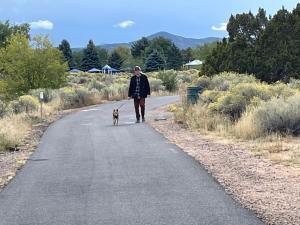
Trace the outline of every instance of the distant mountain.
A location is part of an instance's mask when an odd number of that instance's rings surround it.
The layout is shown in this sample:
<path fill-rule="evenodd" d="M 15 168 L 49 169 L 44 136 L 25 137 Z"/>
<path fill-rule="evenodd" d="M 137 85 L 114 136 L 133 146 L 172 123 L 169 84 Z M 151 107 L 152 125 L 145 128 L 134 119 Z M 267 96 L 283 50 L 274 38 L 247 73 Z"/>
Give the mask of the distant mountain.
<path fill-rule="evenodd" d="M 157 37 L 161 37 L 160 36 L 168 39 L 175 43 L 178 48 L 183 49 L 190 47 L 195 47 L 199 45 L 203 45 L 207 43 L 209 43 L 220 40 L 222 39 L 215 37 L 199 38 L 201 39 L 191 38 L 187 38 L 177 35 L 172 34 L 167 32 L 159 32 L 146 37 L 151 40 Z M 106 49 L 109 51 L 119 46 L 126 46 L 130 47 L 134 42 L 133 40 L 133 42 L 125 43 L 120 43 L 108 44 L 98 45 L 98 47 L 101 47 Z M 76 49 L 72 49 L 75 50 L 79 50 L 77 47 Z"/>
<path fill-rule="evenodd" d="M 195 47 L 199 45 L 203 45 L 204 44 L 209 43 L 220 40 L 222 39 L 215 37 L 199 38 L 201 39 L 192 38 L 188 38 L 177 35 L 172 34 L 167 32 L 159 32 L 157 33 L 156 33 L 147 37 L 148 38 L 151 40 L 152 39 L 161 36 L 170 40 L 175 43 L 178 48 L 183 49 L 190 47 Z"/>

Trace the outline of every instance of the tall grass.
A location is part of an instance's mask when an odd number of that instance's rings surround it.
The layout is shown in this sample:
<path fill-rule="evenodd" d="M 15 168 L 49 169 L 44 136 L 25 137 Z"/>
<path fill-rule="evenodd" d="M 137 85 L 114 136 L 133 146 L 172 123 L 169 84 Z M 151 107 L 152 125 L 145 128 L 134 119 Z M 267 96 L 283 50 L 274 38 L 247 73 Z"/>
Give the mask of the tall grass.
<path fill-rule="evenodd" d="M 250 75 L 245 74 L 227 73 L 223 73 L 212 77 L 201 77 L 196 79 L 193 83 L 202 85 L 206 89 L 200 96 L 199 103 L 193 106 L 187 107 L 185 102 L 177 111 L 177 119 L 180 120 L 192 129 L 199 129 L 203 131 L 216 131 L 225 135 L 233 135 L 238 138 L 247 139 L 254 139 L 274 134 L 287 135 L 285 134 L 300 135 L 300 99 L 299 82 L 293 79 L 290 84 L 279 83 L 271 84 L 262 83 Z"/>
<path fill-rule="evenodd" d="M 30 130 L 31 125 L 30 124 L 29 119 L 25 113 L 22 113 L 22 114 L 15 115 L 17 114 L 12 114 L 1 119 L 0 120 L 0 152 L 3 151 L 7 150 L 8 148 L 12 148 L 21 144 L 24 140 L 24 139 Z"/>

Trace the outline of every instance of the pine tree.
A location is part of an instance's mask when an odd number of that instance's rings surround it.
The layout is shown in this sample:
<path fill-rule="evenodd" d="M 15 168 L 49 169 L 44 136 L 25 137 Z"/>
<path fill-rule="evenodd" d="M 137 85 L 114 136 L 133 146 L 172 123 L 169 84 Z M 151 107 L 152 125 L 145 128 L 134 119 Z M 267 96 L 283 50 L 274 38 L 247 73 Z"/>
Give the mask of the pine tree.
<path fill-rule="evenodd" d="M 145 65 L 145 69 L 147 72 L 151 71 L 155 71 L 160 70 L 165 68 L 165 60 L 163 56 L 156 50 L 155 50 L 146 58 Z"/>
<path fill-rule="evenodd" d="M 96 47 L 95 46 L 92 40 L 90 40 L 86 48 L 84 49 L 83 56 L 81 64 L 81 68 L 86 71 L 92 68 L 99 68 L 100 66 L 100 62 Z"/>
<path fill-rule="evenodd" d="M 188 48 L 181 50 L 181 52 L 183 63 L 187 63 L 195 59 L 193 55 L 193 51 L 192 48 L 188 47 Z"/>
<path fill-rule="evenodd" d="M 150 45 L 150 41 L 147 38 L 143 37 L 141 39 L 133 43 L 133 45 L 131 47 L 131 53 L 134 58 L 143 57 L 144 55 L 145 49 Z"/>
<path fill-rule="evenodd" d="M 108 60 L 108 63 L 112 68 L 119 69 L 121 68 L 123 61 L 123 60 L 119 53 L 115 51 L 113 51 L 110 56 Z"/>
<path fill-rule="evenodd" d="M 183 61 L 180 49 L 173 43 L 170 49 L 168 54 L 167 69 L 173 69 L 177 70 L 181 68 L 183 63 Z"/>
<path fill-rule="evenodd" d="M 70 45 L 68 41 L 64 39 L 59 46 L 59 50 L 62 52 L 64 61 L 68 63 L 69 69 L 75 68 L 74 67 L 74 63 L 72 51 L 70 47 Z"/>

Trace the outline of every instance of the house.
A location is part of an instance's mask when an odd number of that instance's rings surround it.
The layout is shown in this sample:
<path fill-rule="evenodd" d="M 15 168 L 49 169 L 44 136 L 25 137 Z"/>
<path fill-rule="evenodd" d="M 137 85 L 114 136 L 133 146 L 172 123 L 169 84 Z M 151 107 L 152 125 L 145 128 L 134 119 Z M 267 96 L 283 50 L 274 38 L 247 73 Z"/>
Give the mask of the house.
<path fill-rule="evenodd" d="M 98 73 L 102 72 L 102 71 L 96 68 L 93 68 L 87 71 L 89 73 Z"/>
<path fill-rule="evenodd" d="M 185 66 L 182 67 L 189 69 L 197 68 L 198 67 L 203 64 L 203 62 L 199 60 L 194 60 L 190 62 L 183 65 Z"/>
<path fill-rule="evenodd" d="M 69 71 L 71 73 L 78 73 L 83 72 L 81 70 L 74 68 Z"/>
<path fill-rule="evenodd" d="M 110 65 L 105 65 L 102 69 L 102 73 L 109 74 L 114 74 L 120 72 L 120 71 L 116 69 L 109 66 Z"/>

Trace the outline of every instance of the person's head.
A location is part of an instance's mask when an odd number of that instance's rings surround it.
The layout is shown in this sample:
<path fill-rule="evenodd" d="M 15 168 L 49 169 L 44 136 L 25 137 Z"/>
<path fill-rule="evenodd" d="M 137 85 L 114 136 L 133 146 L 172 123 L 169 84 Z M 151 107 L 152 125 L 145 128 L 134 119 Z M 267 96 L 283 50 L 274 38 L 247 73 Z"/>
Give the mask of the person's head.
<path fill-rule="evenodd" d="M 135 66 L 134 70 L 134 74 L 138 76 L 141 74 L 141 68 L 139 66 Z"/>

